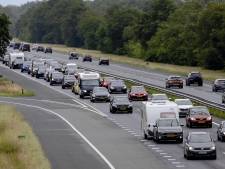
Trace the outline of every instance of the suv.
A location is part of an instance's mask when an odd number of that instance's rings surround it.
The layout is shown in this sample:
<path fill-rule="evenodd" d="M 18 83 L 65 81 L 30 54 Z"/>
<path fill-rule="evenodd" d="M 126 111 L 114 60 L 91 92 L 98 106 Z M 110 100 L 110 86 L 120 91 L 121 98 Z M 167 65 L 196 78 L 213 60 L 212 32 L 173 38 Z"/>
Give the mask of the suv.
<path fill-rule="evenodd" d="M 216 79 L 213 84 L 212 87 L 212 91 L 215 92 L 220 91 L 218 90 L 224 91 L 225 89 L 225 79 Z"/>
<path fill-rule="evenodd" d="M 192 72 L 190 73 L 189 73 L 186 79 L 186 86 L 191 86 L 189 85 L 197 83 L 199 87 L 200 86 L 203 86 L 203 79 L 200 72 Z"/>
<path fill-rule="evenodd" d="M 163 141 L 176 141 L 178 143 L 183 143 L 183 130 L 181 126 L 178 121 L 176 118 L 161 118 L 157 120 L 155 125 L 153 127 L 153 138 L 157 143 Z"/>
<path fill-rule="evenodd" d="M 168 76 L 170 77 L 166 78 L 166 88 L 175 87 L 183 88 L 183 81 L 181 77 L 179 76 Z"/>
<path fill-rule="evenodd" d="M 38 51 L 43 52 L 44 52 L 45 48 L 44 50 L 44 47 L 40 46 L 38 46 L 36 50 L 36 52 L 40 52 Z"/>
<path fill-rule="evenodd" d="M 109 58 L 99 58 L 99 65 L 109 65 Z"/>
<path fill-rule="evenodd" d="M 48 47 L 46 47 L 44 53 L 52 53 L 52 48 Z"/>
<path fill-rule="evenodd" d="M 22 52 L 26 51 L 30 52 L 30 44 L 24 44 L 21 46 L 21 50 Z"/>

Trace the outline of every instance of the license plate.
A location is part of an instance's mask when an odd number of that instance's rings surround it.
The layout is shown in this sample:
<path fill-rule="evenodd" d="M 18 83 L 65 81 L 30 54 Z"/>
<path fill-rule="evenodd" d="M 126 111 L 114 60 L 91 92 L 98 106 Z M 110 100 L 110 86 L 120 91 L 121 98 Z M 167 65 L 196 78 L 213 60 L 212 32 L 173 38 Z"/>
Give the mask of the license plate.
<path fill-rule="evenodd" d="M 120 107 L 120 110 L 126 110 L 126 107 Z"/>
<path fill-rule="evenodd" d="M 203 124 L 206 122 L 204 121 L 200 121 L 197 123 Z"/>
<path fill-rule="evenodd" d="M 176 137 L 176 135 L 174 134 L 168 134 L 167 137 Z"/>
<path fill-rule="evenodd" d="M 199 154 L 206 154 L 208 153 L 204 151 L 200 151 Z"/>

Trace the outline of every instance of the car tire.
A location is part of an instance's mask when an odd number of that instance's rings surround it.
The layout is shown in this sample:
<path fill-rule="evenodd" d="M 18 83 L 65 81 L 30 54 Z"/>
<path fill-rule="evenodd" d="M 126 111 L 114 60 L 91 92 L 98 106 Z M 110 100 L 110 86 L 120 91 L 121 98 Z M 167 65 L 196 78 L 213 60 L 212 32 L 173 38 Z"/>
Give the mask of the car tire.
<path fill-rule="evenodd" d="M 148 136 L 143 130 L 144 139 L 147 140 L 148 140 Z"/>
<path fill-rule="evenodd" d="M 208 128 L 212 128 L 212 124 L 210 124 L 209 123 Z"/>
<path fill-rule="evenodd" d="M 186 85 L 186 86 L 190 86 L 190 84 L 187 80 Z"/>
<path fill-rule="evenodd" d="M 197 86 L 203 86 L 203 83 L 201 82 L 197 84 L 199 85 Z"/>
<path fill-rule="evenodd" d="M 182 89 L 183 89 L 183 85 L 179 87 L 181 88 Z"/>
<path fill-rule="evenodd" d="M 80 99 L 83 99 L 85 97 L 82 95 L 80 95 Z"/>
<path fill-rule="evenodd" d="M 179 144 L 182 144 L 183 143 L 183 139 L 181 139 L 177 140 L 178 145 Z"/>
<path fill-rule="evenodd" d="M 50 86 L 54 85 L 52 84 L 54 83 L 50 82 Z"/>
<path fill-rule="evenodd" d="M 216 160 L 217 159 L 217 155 L 215 155 L 211 157 L 212 160 Z"/>
<path fill-rule="evenodd" d="M 65 89 L 65 87 L 66 86 L 62 85 L 62 89 Z"/>

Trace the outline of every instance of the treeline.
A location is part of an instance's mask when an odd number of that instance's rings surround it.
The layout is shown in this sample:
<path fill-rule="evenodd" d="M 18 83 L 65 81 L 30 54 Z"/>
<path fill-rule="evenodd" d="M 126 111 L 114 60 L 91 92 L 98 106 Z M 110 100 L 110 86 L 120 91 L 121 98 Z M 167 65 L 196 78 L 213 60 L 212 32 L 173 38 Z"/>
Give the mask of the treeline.
<path fill-rule="evenodd" d="M 148 61 L 168 63 L 181 65 L 200 66 L 211 69 L 224 69 L 225 51 L 225 4 L 223 0 L 122 0 L 97 0 L 93 1 L 71 0 L 49 0 L 38 4 L 31 8 L 23 15 L 20 18 L 16 25 L 16 34 L 20 39 L 36 43 L 46 43 L 65 44 L 69 46 L 82 47 L 89 49 L 96 49 L 107 53 L 111 53 L 141 58 Z"/>

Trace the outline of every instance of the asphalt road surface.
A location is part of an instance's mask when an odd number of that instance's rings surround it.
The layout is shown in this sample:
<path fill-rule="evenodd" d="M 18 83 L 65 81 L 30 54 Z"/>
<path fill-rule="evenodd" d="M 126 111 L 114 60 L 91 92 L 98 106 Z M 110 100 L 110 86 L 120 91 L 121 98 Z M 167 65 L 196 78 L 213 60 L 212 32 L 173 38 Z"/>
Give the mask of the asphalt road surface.
<path fill-rule="evenodd" d="M 140 128 L 140 121 L 139 102 L 134 102 L 134 113 L 129 115 L 125 114 L 109 114 L 109 103 L 92 103 L 87 99 L 81 100 L 69 90 L 62 90 L 60 86 L 50 87 L 48 83 L 41 79 L 32 78 L 26 74 L 22 74 L 16 70 L 10 70 L 1 65 L 0 70 L 10 78 L 13 77 L 13 80 L 29 88 L 29 87 L 36 91 L 38 99 L 42 98 L 42 101 L 35 102 L 34 104 L 42 107 L 51 102 L 41 103 L 45 100 L 53 100 L 61 103 L 57 103 L 57 109 L 49 107 L 68 120 L 72 124 L 76 126 L 106 157 L 112 164 L 116 168 L 123 169 L 130 168 L 128 169 L 161 168 L 185 168 L 189 169 L 193 168 L 204 169 L 222 169 L 225 165 L 225 148 L 224 143 L 216 141 L 218 160 L 197 160 L 189 161 L 183 158 L 183 144 L 155 144 L 153 141 L 143 140 Z M 89 63 L 82 63 L 78 60 L 78 64 L 84 65 L 87 67 L 102 69 L 111 72 L 115 71 L 126 76 L 131 75 L 137 78 L 145 78 L 161 84 L 167 75 L 160 75 L 162 74 L 148 72 L 141 70 L 136 70 L 127 66 L 112 64 L 109 66 L 98 66 L 97 62 Z M 212 129 L 205 128 L 201 129 L 189 129 L 184 126 L 184 136 L 189 131 L 209 131 L 216 140 L 216 136 L 217 124 L 221 119 L 214 119 L 214 124 Z M 189 92 L 192 90 L 202 92 L 206 94 L 216 96 L 219 100 L 220 94 L 216 93 L 211 94 L 210 86 L 204 84 L 200 91 L 199 87 L 190 87 L 184 88 Z M 37 54 L 40 55 L 51 58 L 55 58 L 60 60 L 67 61 L 67 56 L 55 53 L 53 55 L 49 54 Z M 69 104 L 68 107 L 72 106 L 73 103 L 76 107 L 67 109 L 63 104 Z M 185 120 L 181 119 L 181 123 L 185 124 Z M 43 96 L 40 94 L 43 90 Z M 12 99 L 8 99 L 7 101 L 12 101 Z M 38 89 L 40 88 L 45 88 L 42 90 Z M 56 97 L 52 97 L 55 93 Z M 21 100 L 17 100 L 17 102 L 21 102 Z M 4 100 L 7 98 L 0 98 Z M 80 111 L 74 111 L 78 109 Z"/>

